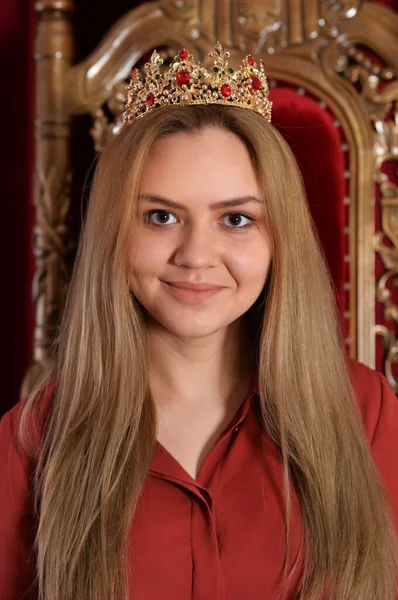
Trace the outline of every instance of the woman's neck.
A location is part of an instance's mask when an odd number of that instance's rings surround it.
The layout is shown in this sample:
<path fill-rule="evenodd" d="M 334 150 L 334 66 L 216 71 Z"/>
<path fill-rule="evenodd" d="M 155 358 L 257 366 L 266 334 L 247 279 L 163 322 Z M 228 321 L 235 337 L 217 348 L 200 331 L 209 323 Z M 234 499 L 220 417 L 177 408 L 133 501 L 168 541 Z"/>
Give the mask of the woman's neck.
<path fill-rule="evenodd" d="M 225 410 L 226 406 L 235 405 L 246 391 L 253 372 L 253 352 L 244 330 L 244 321 L 242 320 L 233 324 L 228 328 L 205 338 L 178 338 L 156 323 L 148 323 L 149 349 L 149 389 L 158 408 L 178 410 L 194 413 L 198 410 Z"/>

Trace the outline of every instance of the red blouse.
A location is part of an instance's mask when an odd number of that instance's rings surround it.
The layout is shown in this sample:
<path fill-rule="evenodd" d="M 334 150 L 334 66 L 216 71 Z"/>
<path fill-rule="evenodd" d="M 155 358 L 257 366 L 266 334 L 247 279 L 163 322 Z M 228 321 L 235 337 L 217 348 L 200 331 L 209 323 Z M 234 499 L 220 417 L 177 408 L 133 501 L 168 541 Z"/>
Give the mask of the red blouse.
<path fill-rule="evenodd" d="M 151 465 L 137 508 L 130 532 L 129 565 L 131 576 L 130 598 L 136 600 L 275 600 L 282 589 L 284 546 L 283 492 L 281 463 L 277 449 L 270 439 L 261 429 L 254 405 L 254 392 L 252 388 L 242 405 L 202 464 L 197 480 L 193 479 L 158 441 Z M 35 572 L 31 550 L 34 534 L 34 524 L 26 458 L 17 453 L 13 438 L 21 403 L 10 410 L 0 422 L 0 595 L 3 600 L 32 600 L 38 597 L 33 584 Z M 393 506 L 398 531 L 398 400 L 384 377 L 357 363 L 350 363 L 352 379 L 373 457 Z M 293 513 L 292 556 L 296 556 L 302 524 L 298 502 L 292 486 Z"/>

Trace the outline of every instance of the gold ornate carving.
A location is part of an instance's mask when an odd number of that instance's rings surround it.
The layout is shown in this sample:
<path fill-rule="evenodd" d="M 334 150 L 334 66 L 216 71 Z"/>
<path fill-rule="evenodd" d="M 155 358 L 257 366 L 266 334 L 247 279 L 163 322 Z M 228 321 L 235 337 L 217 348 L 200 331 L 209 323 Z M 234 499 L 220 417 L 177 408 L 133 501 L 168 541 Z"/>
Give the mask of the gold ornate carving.
<path fill-rule="evenodd" d="M 35 222 L 33 236 L 33 250 L 35 258 L 35 272 L 33 282 L 33 299 L 35 311 L 35 324 L 33 338 L 33 362 L 26 373 L 21 390 L 22 395 L 29 393 L 49 357 L 51 348 L 56 338 L 59 319 L 63 309 L 70 266 L 66 262 L 74 244 L 71 232 L 68 228 L 69 199 L 71 175 L 69 163 L 69 140 L 71 120 L 66 90 L 68 73 L 74 52 L 70 16 L 75 4 L 70 0 L 41 0 L 35 6 L 40 15 L 35 42 L 36 76 L 37 86 L 35 109 L 35 176 L 33 182 L 33 202 L 35 206 Z"/>
<path fill-rule="evenodd" d="M 195 41 L 200 35 L 200 27 L 201 23 L 199 14 L 200 8 L 200 3 L 196 0 L 163 0 L 160 4 L 165 14 L 171 19 L 176 22 L 184 22 L 185 36 Z"/>
<path fill-rule="evenodd" d="M 340 41 L 337 40 L 331 43 L 327 53 L 329 66 L 352 84 L 359 84 L 359 92 L 362 99 L 366 106 L 369 119 L 373 121 L 382 121 L 386 116 L 391 108 L 393 100 L 396 98 L 398 90 L 398 82 L 395 82 L 384 89 L 380 90 L 380 83 L 391 81 L 395 76 L 393 69 L 390 67 L 381 67 L 376 63 L 353 43 L 344 39 Z"/>
<path fill-rule="evenodd" d="M 324 3 L 318 3 L 311 0 L 254 0 L 237 0 L 231 2 L 236 19 L 231 26 L 231 37 L 235 45 L 244 50 L 249 47 L 254 53 L 255 49 L 264 50 L 272 54 L 278 49 L 298 45 L 324 34 L 325 30 L 333 30 L 337 33 L 338 20 L 352 18 L 356 13 L 360 5 L 360 0 L 328 0 Z"/>
<path fill-rule="evenodd" d="M 369 71 L 374 65 L 369 58 L 370 68 L 363 66 L 352 66 L 346 70 L 346 77 L 353 83 L 360 83 L 361 87 L 361 96 L 367 107 L 370 119 L 374 122 L 379 123 L 379 128 L 391 109 L 393 101 L 398 97 L 398 82 L 394 82 L 380 91 L 380 85 L 381 77 L 375 74 L 370 74 Z M 391 79 L 394 75 L 392 69 L 384 69 L 384 81 Z"/>
<path fill-rule="evenodd" d="M 121 82 L 114 87 L 108 102 L 104 107 L 98 107 L 90 112 L 93 122 L 93 126 L 90 130 L 90 134 L 93 140 L 95 151 L 98 152 L 102 149 L 106 142 L 120 131 L 122 127 L 122 118 L 125 107 L 124 99 L 126 94 L 126 84 Z M 113 115 L 111 119 L 107 116 L 109 114 Z"/>
<path fill-rule="evenodd" d="M 392 371 L 392 365 L 398 360 L 398 341 L 394 332 L 382 325 L 375 325 L 375 334 L 380 337 L 386 350 L 384 366 L 384 371 L 387 379 L 395 392 L 398 393 L 398 388 L 397 381 Z"/>
<path fill-rule="evenodd" d="M 384 46 L 381 42 L 383 33 L 398 28 L 398 20 L 394 14 L 390 13 L 391 22 L 387 28 L 388 14 L 383 8 L 365 4 L 365 10 L 361 11 L 357 18 L 342 25 L 342 35 L 337 39 L 330 42 L 322 58 L 325 70 L 331 69 L 356 91 L 358 114 L 365 115 L 371 143 L 366 147 L 366 153 L 373 153 L 373 167 L 368 173 L 374 173 L 374 181 L 380 186 L 381 198 L 380 206 L 382 221 L 382 230 L 374 234 L 375 206 L 366 198 L 358 213 L 359 223 L 363 222 L 363 236 L 358 248 L 361 252 L 369 240 L 373 239 L 373 250 L 379 254 L 385 269 L 381 277 L 376 281 L 374 273 L 374 257 L 369 256 L 363 266 L 364 287 L 369 294 L 373 286 L 375 301 L 383 303 L 383 318 L 393 324 L 390 330 L 385 325 L 376 322 L 376 311 L 368 297 L 368 306 L 371 310 L 371 318 L 367 310 L 361 310 L 362 321 L 368 320 L 368 336 L 379 336 L 385 347 L 384 370 L 392 386 L 398 391 L 397 383 L 392 374 L 392 361 L 396 360 L 397 350 L 397 341 L 398 311 L 393 298 L 397 282 L 398 256 L 397 189 L 395 185 L 382 170 L 387 161 L 397 161 L 397 130 L 396 117 L 389 118 L 398 98 L 398 85 L 395 74 L 398 66 L 397 55 L 393 50 L 393 37 L 387 37 Z M 375 23 L 371 34 L 366 26 L 367 19 Z M 358 177 L 367 175 L 358 170 Z M 372 360 L 371 366 L 376 366 Z"/>
<path fill-rule="evenodd" d="M 361 0 L 325 0 L 326 13 L 330 15 L 340 19 L 349 18 L 353 18 L 357 13 L 361 3 Z"/>
<path fill-rule="evenodd" d="M 36 265 L 32 286 L 32 296 L 36 317 L 34 336 L 35 360 L 29 368 L 24 380 L 21 391 L 22 396 L 29 393 L 46 362 L 57 334 L 57 330 L 66 296 L 70 273 L 70 260 L 74 246 L 74 240 L 68 227 L 68 220 L 70 204 L 70 186 L 72 175 L 70 171 L 66 174 L 60 173 L 54 164 L 46 176 L 43 171 L 38 171 L 36 175 L 36 221 L 33 232 L 33 248 Z"/>
<path fill-rule="evenodd" d="M 253 2 L 246 0 L 238 2 L 236 28 L 237 26 L 237 35 L 241 36 L 240 46 L 245 47 L 248 39 L 253 40 L 262 48 L 266 43 L 267 39 L 275 39 L 275 33 L 283 26 L 282 15 L 282 0 L 276 0 L 270 3 L 265 2 L 259 3 Z"/>
<path fill-rule="evenodd" d="M 74 243 L 67 223 L 70 205 L 70 185 L 72 175 L 70 171 L 64 174 L 59 172 L 56 166 L 52 166 L 47 176 L 41 170 L 37 174 L 37 217 L 33 235 L 33 244 L 36 261 L 36 270 L 33 282 L 33 299 L 37 314 L 39 318 L 36 325 L 37 333 L 36 340 L 41 350 L 44 354 L 53 343 L 61 312 L 65 300 L 69 276 L 70 267 L 68 260 L 74 247 Z"/>
<path fill-rule="evenodd" d="M 381 222 L 382 230 L 375 234 L 375 250 L 379 255 L 386 271 L 378 278 L 376 292 L 377 300 L 383 304 L 383 315 L 385 320 L 392 323 L 392 328 L 388 330 L 386 326 L 376 325 L 375 332 L 381 339 L 385 348 L 384 369 L 390 383 L 396 392 L 398 391 L 398 379 L 393 375 L 392 364 L 398 360 L 398 308 L 391 291 L 398 288 L 398 186 L 381 170 L 385 162 L 392 162 L 398 164 L 398 107 L 394 109 L 393 118 L 386 121 L 378 120 L 374 121 L 375 131 L 375 148 L 376 164 L 375 181 L 379 185 L 381 194 Z M 386 99 L 386 103 L 390 106 L 393 99 L 398 100 L 398 91 L 397 82 L 388 85 L 379 96 Z M 389 242 L 388 246 L 384 241 L 385 237 Z"/>
<path fill-rule="evenodd" d="M 169 17 L 173 19 L 180 20 L 188 21 L 197 20 L 198 16 L 199 4 L 197 0 L 163 0 L 160 4 L 162 8 Z"/>

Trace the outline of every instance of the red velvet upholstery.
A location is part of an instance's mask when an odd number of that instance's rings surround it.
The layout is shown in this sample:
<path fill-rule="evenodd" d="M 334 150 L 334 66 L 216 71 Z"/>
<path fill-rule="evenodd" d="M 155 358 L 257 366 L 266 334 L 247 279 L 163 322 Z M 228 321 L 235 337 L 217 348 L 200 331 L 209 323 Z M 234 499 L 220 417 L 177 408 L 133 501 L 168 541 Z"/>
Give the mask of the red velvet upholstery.
<path fill-rule="evenodd" d="M 276 86 L 271 88 L 270 96 L 273 103 L 273 122 L 289 144 L 295 155 L 301 171 L 306 189 L 312 215 L 318 231 L 336 290 L 336 294 L 342 316 L 345 336 L 348 336 L 348 322 L 343 313 L 348 310 L 348 293 L 343 284 L 349 281 L 348 262 L 344 259 L 348 254 L 348 236 L 345 230 L 348 225 L 348 203 L 347 205 L 349 173 L 346 169 L 348 162 L 348 150 L 340 124 L 323 102 L 317 99 L 301 88 L 297 88 L 279 81 Z"/>

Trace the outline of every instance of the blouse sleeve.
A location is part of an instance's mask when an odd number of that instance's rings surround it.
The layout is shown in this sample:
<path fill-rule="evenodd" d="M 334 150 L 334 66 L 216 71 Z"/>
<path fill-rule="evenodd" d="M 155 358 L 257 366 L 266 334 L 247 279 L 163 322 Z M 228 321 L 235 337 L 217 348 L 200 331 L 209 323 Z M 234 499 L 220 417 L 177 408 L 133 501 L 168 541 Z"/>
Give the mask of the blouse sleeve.
<path fill-rule="evenodd" d="M 35 533 L 32 495 L 29 483 L 28 470 L 28 461 L 17 449 L 15 442 L 15 434 L 18 417 L 21 407 L 21 401 L 15 407 L 4 415 L 0 422 L 0 591 L 1 598 L 5 600 L 37 600 L 37 592 L 35 585 L 35 563 L 33 551 L 33 546 Z"/>
<path fill-rule="evenodd" d="M 395 518 L 395 525 L 398 532 L 398 399 L 386 379 L 383 375 L 378 374 L 380 389 L 380 399 L 379 408 L 371 441 L 371 448 L 374 461 L 379 472 L 383 483 L 389 497 L 393 510 Z"/>

